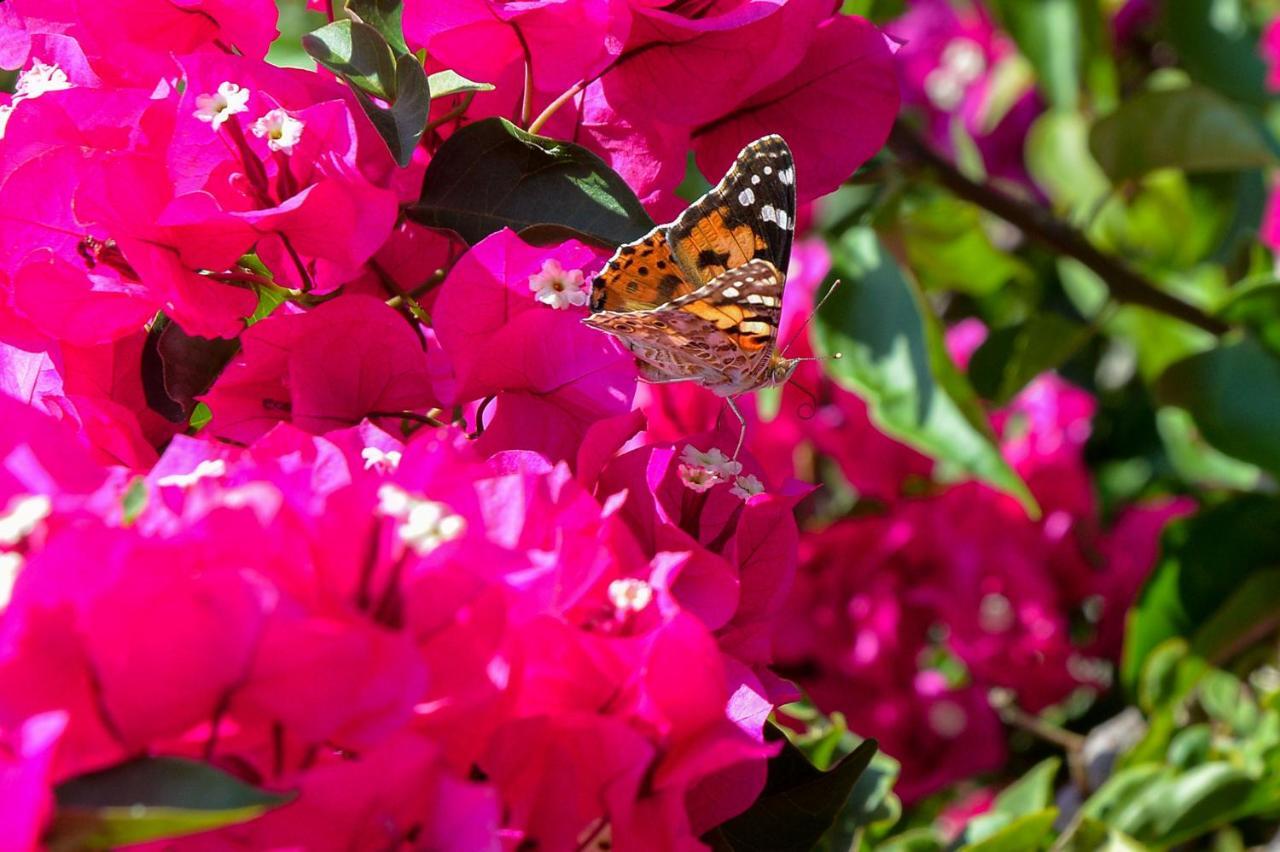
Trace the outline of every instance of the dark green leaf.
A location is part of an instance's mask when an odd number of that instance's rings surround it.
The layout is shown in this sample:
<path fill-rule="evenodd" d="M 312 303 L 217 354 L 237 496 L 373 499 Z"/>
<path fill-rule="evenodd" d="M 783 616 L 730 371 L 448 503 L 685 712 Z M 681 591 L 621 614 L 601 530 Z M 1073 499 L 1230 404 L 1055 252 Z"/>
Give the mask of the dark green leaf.
<path fill-rule="evenodd" d="M 430 74 L 428 78 L 429 86 L 432 98 L 442 98 L 462 93 L 490 91 L 495 88 L 494 84 L 477 82 L 468 79 L 451 70 L 445 70 Z"/>
<path fill-rule="evenodd" d="M 1274 157 L 1263 135 L 1244 111 L 1210 89 L 1194 85 L 1178 89 L 1147 91 L 1126 100 L 1118 109 L 1095 124 L 1090 137 L 1090 148 L 1096 160 L 1113 181 L 1132 179 L 1158 169 L 1175 168 L 1185 171 L 1230 171 L 1266 166 L 1274 162 Z"/>
<path fill-rule="evenodd" d="M 1190 414 L 1180 408 L 1169 406 L 1158 409 L 1156 415 L 1156 424 L 1164 449 L 1175 472 L 1186 483 L 1208 489 L 1253 490 L 1259 486 L 1262 474 L 1258 467 L 1227 456 L 1208 444 L 1198 430 Z"/>
<path fill-rule="evenodd" d="M 1218 314 L 1230 323 L 1244 326 L 1254 331 L 1261 343 L 1280 357 L 1280 281 L 1266 280 L 1239 284 L 1233 290 L 1228 301 L 1219 307 Z"/>
<path fill-rule="evenodd" d="M 1280 567 L 1260 570 L 1243 580 L 1220 607 L 1209 617 L 1201 622 L 1193 637 L 1192 645 L 1198 653 L 1213 660 L 1228 660 L 1258 636 L 1273 632 L 1280 622 Z"/>
<path fill-rule="evenodd" d="M 1251 733 L 1259 721 L 1260 713 L 1258 705 L 1240 680 L 1230 673 L 1219 669 L 1212 669 L 1206 673 L 1199 685 L 1199 698 L 1201 706 L 1209 717 L 1237 736 L 1244 737 Z M 1273 596 L 1271 600 L 1273 607 L 1278 600 Z M 1263 623 L 1274 624 L 1275 618 Z"/>
<path fill-rule="evenodd" d="M 1157 764 L 1145 764 L 1122 769 L 1113 775 L 1083 803 L 1081 812 L 1084 817 L 1094 819 L 1106 824 L 1111 824 L 1115 816 L 1129 807 L 1132 802 L 1142 796 L 1147 790 L 1160 781 L 1173 776 L 1173 769 Z"/>
<path fill-rule="evenodd" d="M 370 26 L 378 32 L 392 49 L 397 57 L 410 52 L 404 39 L 402 24 L 402 0 L 348 0 L 346 6 L 348 14 Z"/>
<path fill-rule="evenodd" d="M 1177 52 L 1179 63 L 1194 79 L 1217 90 L 1232 100 L 1256 106 L 1265 104 L 1269 96 L 1265 85 L 1266 67 L 1258 51 L 1258 32 L 1251 27 L 1245 0 L 1176 0 L 1161 7 L 1169 41 Z"/>
<path fill-rule="evenodd" d="M 160 315 L 152 325 L 144 345 L 141 358 L 142 384 L 148 407 L 173 423 L 186 423 L 196 405 L 195 397 L 205 393 L 238 350 L 240 345 L 238 339 L 206 338 L 189 335 L 164 315 Z"/>
<path fill-rule="evenodd" d="M 1092 337 L 1094 330 L 1062 315 L 1048 312 L 1033 314 L 1025 323 L 992 331 L 971 358 L 969 375 L 975 389 L 980 395 L 998 405 L 1003 405 L 1040 374 L 1063 363 Z"/>
<path fill-rule="evenodd" d="M 396 61 L 395 70 L 397 94 L 389 109 L 379 106 L 359 88 L 353 87 L 353 92 L 398 163 L 403 167 L 408 165 L 425 128 L 432 96 L 424 69 L 414 56 L 405 53 Z"/>
<path fill-rule="evenodd" d="M 1141 841 L 1165 847 L 1192 839 L 1230 821 L 1240 813 L 1242 804 L 1256 785 L 1256 780 L 1240 769 L 1224 762 L 1203 764 L 1187 771 L 1177 777 L 1152 786 L 1136 805 L 1140 805 L 1117 815 L 1115 827 Z"/>
<path fill-rule="evenodd" d="M 835 249 L 836 270 L 844 282 L 815 318 L 817 340 L 825 353 L 841 352 L 841 360 L 827 362 L 832 377 L 867 400 L 872 419 L 883 431 L 1016 497 L 1032 512 L 1037 511 L 1027 487 L 1001 456 L 974 390 L 946 353 L 940 323 L 914 284 L 882 248 L 874 232 L 865 227 L 848 230 Z"/>
<path fill-rule="evenodd" d="M 1172 522 L 1163 533 L 1161 558 L 1131 613 L 1127 627 L 1121 675 L 1123 683 L 1132 691 L 1147 655 L 1164 640 L 1180 636 L 1189 637 L 1216 612 L 1249 577 L 1280 564 L 1280 502 L 1268 497 L 1245 495 L 1204 510 L 1198 514 Z"/>
<path fill-rule="evenodd" d="M 878 752 L 856 783 L 844 807 L 830 830 L 824 835 L 820 848 L 833 851 L 850 849 L 861 831 L 874 824 L 892 825 L 901 814 L 901 804 L 891 792 L 900 772 L 900 763 L 886 755 Z"/>
<path fill-rule="evenodd" d="M 410 218 L 424 225 L 452 229 L 472 245 L 504 227 L 522 232 L 530 228 L 539 237 L 572 235 L 603 245 L 616 245 L 637 239 L 655 226 L 630 188 L 598 156 L 576 145 L 526 133 L 502 118 L 489 118 L 460 129 L 441 146 L 427 168 L 420 201 L 407 211 Z"/>
<path fill-rule="evenodd" d="M 395 55 L 385 39 L 370 25 L 350 20 L 338 20 L 302 37 L 302 43 L 308 54 L 330 70 L 350 81 L 357 91 L 362 90 L 387 101 L 393 100 L 396 95 L 397 64 Z"/>
<path fill-rule="evenodd" d="M 866 740 L 827 773 L 817 770 L 794 745 L 784 739 L 782 751 L 769 761 L 768 776 L 764 791 L 747 811 L 721 825 L 703 838 L 719 850 L 774 852 L 807 852 L 831 826 L 878 749 L 874 740 Z"/>
<path fill-rule="evenodd" d="M 255 788 L 205 763 L 179 758 L 143 758 L 66 781 L 54 789 L 57 806 L 53 823 L 46 840 L 51 849 L 107 849 L 145 841 L 182 836 L 251 820 L 291 800 L 292 796 L 273 794 Z"/>
<path fill-rule="evenodd" d="M 1023 816 L 1045 809 L 1054 802 L 1054 782 L 1061 765 L 1061 759 L 1054 757 L 1043 760 L 1006 788 L 996 797 L 992 809 L 997 812 L 1011 816 Z"/>
<path fill-rule="evenodd" d="M 933 828 L 917 828 L 893 836 L 875 846 L 876 852 L 941 852 L 946 846 L 939 834 Z"/>
<path fill-rule="evenodd" d="M 1246 338 L 1184 359 L 1169 366 L 1155 386 L 1157 398 L 1164 404 L 1175 405 L 1188 411 L 1205 439 L 1227 455 L 1259 466 L 1274 473 L 1280 472 L 1280 435 L 1276 432 L 1280 417 L 1280 358 L 1252 339 Z"/>

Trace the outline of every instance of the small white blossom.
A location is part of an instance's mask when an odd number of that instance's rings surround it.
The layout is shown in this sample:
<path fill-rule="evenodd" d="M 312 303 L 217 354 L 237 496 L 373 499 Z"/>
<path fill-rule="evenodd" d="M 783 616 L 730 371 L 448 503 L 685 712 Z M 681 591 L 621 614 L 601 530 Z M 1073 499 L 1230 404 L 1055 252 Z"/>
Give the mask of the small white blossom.
<path fill-rule="evenodd" d="M 623 578 L 612 581 L 608 587 L 607 594 L 610 601 L 620 613 L 631 612 L 639 612 L 645 609 L 653 599 L 653 588 L 646 582 L 637 578 Z"/>
<path fill-rule="evenodd" d="M 395 485 L 389 483 L 379 487 L 379 513 L 402 520 L 396 529 L 398 537 L 420 555 L 426 555 L 444 543 L 460 537 L 466 529 L 466 523 L 464 518 L 451 512 L 445 504 L 414 496 Z"/>
<path fill-rule="evenodd" d="M 679 475 L 684 485 L 694 491 L 699 493 L 707 491 L 720 481 L 719 477 L 711 471 L 704 467 L 681 464 L 679 468 Z"/>
<path fill-rule="evenodd" d="M 745 501 L 751 497 L 764 492 L 764 486 L 761 480 L 753 475 L 741 475 L 736 477 L 734 485 L 730 490 L 731 494 Z"/>
<path fill-rule="evenodd" d="M 168 486 L 189 487 L 201 479 L 221 477 L 226 473 L 226 462 L 221 459 L 207 459 L 198 463 L 194 470 L 184 474 L 173 474 L 162 477 L 155 481 L 158 486 Z"/>
<path fill-rule="evenodd" d="M 9 501 L 0 517 L 0 545 L 12 546 L 18 543 L 33 531 L 40 522 L 51 513 L 51 501 L 46 495 L 15 495 Z"/>
<path fill-rule="evenodd" d="M 14 101 L 38 97 L 45 93 L 73 88 L 64 71 L 55 64 L 46 65 L 36 58 L 31 67 L 20 74 L 15 84 Z"/>
<path fill-rule="evenodd" d="M 0 611 L 7 607 L 10 602 L 14 585 L 25 561 L 21 553 L 11 552 L 0 552 Z"/>
<path fill-rule="evenodd" d="M 565 270 L 557 260 L 549 259 L 544 262 L 540 272 L 529 277 L 529 289 L 535 293 L 537 301 L 550 306 L 555 309 L 563 309 L 571 306 L 583 306 L 587 304 L 589 294 L 586 289 L 584 276 L 581 270 Z"/>
<path fill-rule="evenodd" d="M 364 470 L 375 468 L 380 471 L 394 471 L 398 466 L 402 457 L 401 452 L 396 450 L 384 451 L 376 447 L 369 446 L 364 448 L 361 452 L 361 456 L 364 461 Z"/>
<path fill-rule="evenodd" d="M 705 468 L 720 479 L 726 481 L 741 473 L 742 467 L 741 463 L 726 456 L 723 451 L 714 447 L 704 453 L 691 445 L 686 445 L 681 456 L 682 461 L 691 466 L 699 466 Z"/>
<path fill-rule="evenodd" d="M 211 124 L 211 128 L 216 132 L 225 121 L 235 114 L 246 112 L 248 108 L 247 104 L 251 91 L 229 81 L 225 81 L 219 84 L 216 94 L 199 94 L 195 100 L 198 109 L 192 114 L 200 120 Z"/>
<path fill-rule="evenodd" d="M 280 151 L 290 156 L 295 146 L 299 143 L 305 124 L 284 110 L 278 108 L 270 111 L 255 121 L 250 128 L 256 137 L 265 138 L 271 151 Z"/>

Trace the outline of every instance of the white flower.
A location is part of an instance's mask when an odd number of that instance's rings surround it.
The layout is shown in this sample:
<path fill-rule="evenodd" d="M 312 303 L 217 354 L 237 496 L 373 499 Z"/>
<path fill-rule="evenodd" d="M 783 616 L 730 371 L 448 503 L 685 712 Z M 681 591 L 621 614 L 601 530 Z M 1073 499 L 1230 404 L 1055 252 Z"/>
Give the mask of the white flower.
<path fill-rule="evenodd" d="M 745 501 L 751 497 L 764 492 L 764 486 L 760 479 L 753 475 L 736 476 L 734 485 L 730 490 L 731 494 Z"/>
<path fill-rule="evenodd" d="M 684 485 L 694 491 L 700 493 L 708 490 L 720 481 L 719 477 L 711 471 L 704 467 L 681 464 L 679 468 L 679 475 Z"/>
<path fill-rule="evenodd" d="M 718 448 L 712 448 L 704 453 L 691 445 L 686 445 L 681 456 L 682 461 L 691 466 L 699 466 L 705 468 L 721 480 L 727 481 L 741 472 L 742 466 L 740 462 L 729 458 Z"/>
<path fill-rule="evenodd" d="M 207 459 L 198 463 L 195 469 L 185 474 L 173 474 L 162 477 L 156 480 L 156 484 L 160 486 L 170 486 L 187 487 L 202 479 L 220 477 L 226 473 L 226 462 L 221 459 Z"/>
<path fill-rule="evenodd" d="M 610 601 L 620 613 L 631 612 L 639 612 L 645 609 L 653 599 L 653 588 L 645 581 L 635 578 L 623 578 L 612 581 L 608 587 L 607 594 Z"/>
<path fill-rule="evenodd" d="M 51 513 L 51 502 L 48 496 L 42 495 L 15 495 L 9 501 L 0 517 L 0 545 L 12 546 L 18 543 L 33 531 L 40 522 Z"/>
<path fill-rule="evenodd" d="M 364 470 L 375 468 L 380 471 L 395 471 L 402 458 L 401 452 L 396 450 L 384 451 L 376 447 L 369 446 L 364 448 L 361 452 L 361 456 L 364 461 Z"/>
<path fill-rule="evenodd" d="M 220 82 L 216 94 L 199 94 L 195 100 L 198 109 L 192 114 L 200 120 L 210 123 L 215 133 L 231 115 L 247 112 L 247 104 L 251 91 L 229 81 Z"/>
<path fill-rule="evenodd" d="M 267 139 L 268 148 L 273 151 L 281 151 L 287 155 L 291 155 L 295 146 L 299 143 L 305 124 L 282 109 L 277 108 L 270 111 L 255 121 L 250 127 L 255 136 Z"/>
<path fill-rule="evenodd" d="M 379 513 L 401 519 L 397 532 L 398 537 L 420 555 L 425 555 L 446 542 L 460 537 L 466 529 L 466 523 L 464 518 L 451 512 L 445 504 L 414 496 L 395 485 L 389 483 L 379 487 Z"/>
<path fill-rule="evenodd" d="M 31 68 L 22 72 L 15 83 L 14 102 L 24 99 L 35 98 L 45 93 L 73 88 L 64 71 L 55 64 L 46 65 L 36 58 Z"/>
<path fill-rule="evenodd" d="M 587 304 L 588 298 L 584 276 L 581 270 L 564 270 L 561 264 L 552 258 L 544 262 L 540 272 L 529 277 L 529 287 L 536 295 L 536 300 L 555 309 L 563 309 L 571 306 L 583 306 Z"/>

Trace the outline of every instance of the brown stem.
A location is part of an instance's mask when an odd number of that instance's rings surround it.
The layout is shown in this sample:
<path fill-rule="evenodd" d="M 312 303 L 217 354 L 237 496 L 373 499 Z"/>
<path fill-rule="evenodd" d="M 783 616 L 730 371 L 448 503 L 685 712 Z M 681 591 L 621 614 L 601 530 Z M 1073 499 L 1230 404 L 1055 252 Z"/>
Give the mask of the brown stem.
<path fill-rule="evenodd" d="M 959 197 L 994 213 L 1056 252 L 1074 258 L 1095 273 L 1107 286 L 1113 298 L 1120 302 L 1140 306 L 1163 313 L 1216 335 L 1222 335 L 1231 328 L 1228 324 L 1161 290 L 1120 259 L 1100 251 L 1080 232 L 1039 206 L 1014 197 L 989 184 L 976 182 L 963 174 L 947 159 L 932 149 L 914 130 L 900 121 L 893 127 L 888 146 L 905 161 L 926 166 L 939 183 Z"/>

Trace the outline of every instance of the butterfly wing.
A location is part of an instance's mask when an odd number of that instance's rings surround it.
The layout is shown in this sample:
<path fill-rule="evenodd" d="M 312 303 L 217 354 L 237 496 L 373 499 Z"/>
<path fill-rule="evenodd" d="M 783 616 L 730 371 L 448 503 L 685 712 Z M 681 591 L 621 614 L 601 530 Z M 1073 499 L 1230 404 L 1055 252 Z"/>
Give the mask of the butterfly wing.
<path fill-rule="evenodd" d="M 795 215 L 795 170 L 791 152 L 781 137 L 775 135 L 762 138 L 744 148 L 719 184 L 691 205 L 673 224 L 658 227 L 638 241 L 621 246 L 592 282 L 591 311 L 638 311 L 659 308 L 709 282 L 722 273 L 757 258 L 765 259 L 785 275 L 790 254 Z"/>
<path fill-rule="evenodd" d="M 757 259 L 724 273 L 706 285 L 659 308 L 641 311 L 596 313 L 584 319 L 585 323 L 620 338 L 644 365 L 642 376 L 650 381 L 693 380 L 725 396 L 748 391 L 762 383 L 776 344 L 784 281 L 782 274 L 767 260 Z"/>
<path fill-rule="evenodd" d="M 693 204 L 668 228 L 667 237 L 672 253 L 687 279 L 697 282 L 708 282 L 724 272 L 756 259 L 767 260 L 785 276 L 791 251 L 796 205 L 794 160 L 788 146 L 780 136 L 770 134 L 744 148 L 720 183 Z"/>
<path fill-rule="evenodd" d="M 667 226 L 656 228 L 640 240 L 620 247 L 593 281 L 590 305 L 592 311 L 633 311 L 650 309 L 668 303 L 674 298 L 692 291 L 695 287 L 684 276 L 683 272 L 673 256 L 666 236 Z"/>

